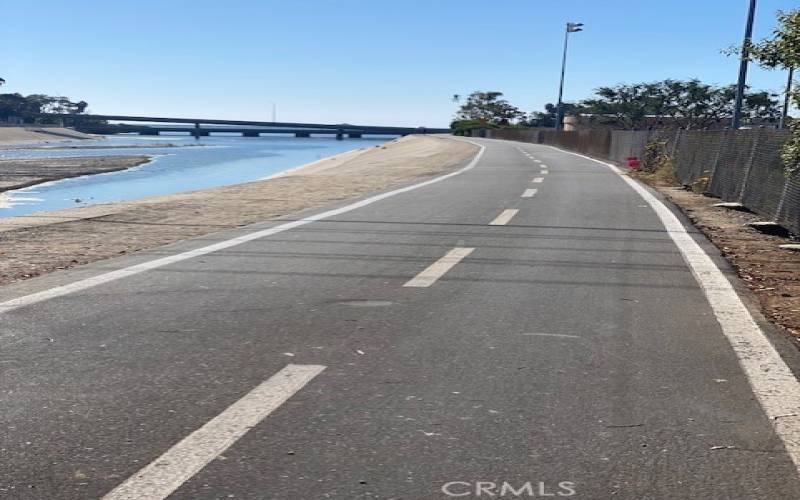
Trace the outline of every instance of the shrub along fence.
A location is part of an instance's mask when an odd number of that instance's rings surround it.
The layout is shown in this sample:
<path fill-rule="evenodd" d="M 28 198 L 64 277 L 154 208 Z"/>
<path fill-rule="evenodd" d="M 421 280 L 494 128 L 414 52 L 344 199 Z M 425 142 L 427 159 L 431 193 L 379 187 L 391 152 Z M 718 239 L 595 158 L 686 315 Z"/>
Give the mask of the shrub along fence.
<path fill-rule="evenodd" d="M 788 173 L 779 157 L 780 147 L 789 135 L 786 131 L 767 129 L 697 131 L 662 131 L 594 130 L 572 131 L 500 129 L 487 131 L 487 137 L 551 145 L 624 164 L 628 157 L 643 158 L 646 146 L 654 141 L 662 142 L 667 152 L 674 160 L 676 178 L 685 185 L 705 184 L 707 193 L 727 201 L 738 202 L 751 211 L 776 222 L 795 234 L 800 236 L 800 172 Z"/>

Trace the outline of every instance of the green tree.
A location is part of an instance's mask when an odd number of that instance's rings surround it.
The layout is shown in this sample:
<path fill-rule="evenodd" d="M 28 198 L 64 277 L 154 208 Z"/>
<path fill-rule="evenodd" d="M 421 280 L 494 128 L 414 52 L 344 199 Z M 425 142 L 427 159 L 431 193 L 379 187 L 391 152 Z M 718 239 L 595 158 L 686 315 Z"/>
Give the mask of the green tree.
<path fill-rule="evenodd" d="M 627 129 L 643 128 L 647 114 L 653 114 L 650 105 L 650 99 L 646 93 L 648 89 L 646 84 L 620 84 L 612 87 L 600 87 L 595 90 L 596 97 L 585 100 L 581 103 L 588 113 L 602 116 L 605 122 Z"/>
<path fill-rule="evenodd" d="M 471 94 L 460 108 L 455 117 L 455 121 L 476 121 L 484 124 L 499 125 L 509 125 L 514 121 L 524 116 L 524 113 L 504 99 L 502 99 L 503 93 L 494 91 L 485 92 L 477 91 Z"/>
<path fill-rule="evenodd" d="M 65 97 L 55 97 L 42 94 L 33 94 L 26 96 L 16 93 L 11 94 L 0 94 L 0 119 L 7 120 L 11 117 L 18 117 L 28 122 L 37 121 L 41 123 L 54 123 L 56 119 L 50 119 L 46 116 L 40 116 L 45 114 L 80 114 L 86 111 L 88 104 L 84 101 L 73 102 Z"/>
<path fill-rule="evenodd" d="M 602 122 L 626 129 L 635 129 L 651 127 L 693 129 L 703 129 L 719 123 L 731 116 L 735 97 L 735 89 L 733 85 L 721 87 L 705 84 L 696 79 L 685 81 L 668 79 L 662 81 L 628 84 L 621 84 L 611 87 L 600 87 L 595 92 L 596 96 L 580 103 L 584 112 L 602 117 Z M 746 93 L 744 114 L 751 119 L 775 119 L 779 112 L 778 102 L 775 95 L 763 92 Z"/>
<path fill-rule="evenodd" d="M 800 9 L 786 12 L 782 11 L 778 13 L 778 25 L 770 37 L 749 46 L 750 57 L 758 62 L 763 67 L 774 69 L 778 68 L 783 69 L 800 68 Z M 800 124 L 799 120 L 793 120 L 790 126 L 791 135 L 782 148 L 782 158 L 788 172 L 797 172 L 800 168 Z M 795 83 L 793 92 L 790 97 L 795 107 L 800 107 L 800 91 Z"/>
<path fill-rule="evenodd" d="M 526 125 L 534 127 L 555 127 L 556 116 L 557 112 L 557 105 L 548 102 L 544 107 L 544 111 L 535 111 L 531 113 L 525 122 Z M 577 104 L 571 103 L 563 103 L 564 116 L 569 116 L 582 113 L 582 107 Z"/>

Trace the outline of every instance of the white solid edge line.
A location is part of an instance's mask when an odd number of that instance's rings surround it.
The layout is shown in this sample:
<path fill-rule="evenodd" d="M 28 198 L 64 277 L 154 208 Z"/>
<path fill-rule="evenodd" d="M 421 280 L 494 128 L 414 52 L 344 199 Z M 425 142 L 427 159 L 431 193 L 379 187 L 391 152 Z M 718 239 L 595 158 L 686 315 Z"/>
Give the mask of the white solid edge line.
<path fill-rule="evenodd" d="M 490 221 L 490 225 L 505 225 L 518 213 L 519 209 L 506 209 L 491 222 Z"/>
<path fill-rule="evenodd" d="M 102 500 L 159 500 L 167 497 L 217 457 L 325 369 L 322 365 L 294 365 L 290 364 L 251 391 L 201 427 L 193 432 L 104 496 Z"/>
<path fill-rule="evenodd" d="M 537 177 L 532 180 L 533 183 L 541 183 L 545 180 L 541 177 Z"/>
<path fill-rule="evenodd" d="M 626 175 L 614 165 L 580 154 L 553 147 L 554 149 L 599 163 L 613 170 L 646 201 L 656 213 L 671 238 L 679 249 L 690 270 L 703 291 L 724 334 L 732 347 L 758 401 L 784 445 L 796 468 L 800 473 L 800 383 L 755 321 L 730 282 L 709 256 L 692 237 L 677 217 L 657 198 L 640 184 Z"/>
<path fill-rule="evenodd" d="M 403 285 L 405 287 L 429 287 L 463 259 L 473 252 L 475 248 L 461 247 L 455 247 L 449 251 L 442 257 Z"/>
<path fill-rule="evenodd" d="M 537 189 L 526 189 L 521 196 L 523 198 L 529 198 L 534 196 L 538 191 Z"/>
<path fill-rule="evenodd" d="M 351 204 L 270 228 L 257 231 L 200 248 L 161 258 L 95 276 L 64 285 L 16 298 L 0 303 L 0 314 L 57 297 L 84 290 L 106 283 L 154 269 L 211 253 L 282 232 L 314 222 L 352 211 L 396 195 L 407 192 L 445 180 L 473 169 L 485 152 L 485 146 L 472 141 L 464 141 L 479 147 L 479 151 L 467 165 L 453 172 L 422 182 L 369 197 Z"/>
<path fill-rule="evenodd" d="M 582 337 L 575 335 L 566 334 L 544 333 L 523 333 L 520 335 L 527 336 L 547 337 L 570 338 L 574 338 L 579 339 Z"/>

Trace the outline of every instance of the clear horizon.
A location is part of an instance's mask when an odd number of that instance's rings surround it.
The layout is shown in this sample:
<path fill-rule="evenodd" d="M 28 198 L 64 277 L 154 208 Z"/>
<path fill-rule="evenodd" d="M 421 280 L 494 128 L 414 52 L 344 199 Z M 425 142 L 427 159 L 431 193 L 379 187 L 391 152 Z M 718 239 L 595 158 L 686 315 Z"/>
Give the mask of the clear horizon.
<path fill-rule="evenodd" d="M 603 5 L 584 0 L 565 1 L 556 6 L 520 1 L 497 2 L 491 9 L 477 1 L 407 2 L 400 4 L 351 0 L 336 2 L 317 1 L 299 5 L 273 1 L 143 1 L 134 3 L 66 2 L 6 3 L 3 7 L 8 19 L 38 19 L 6 25 L 1 37 L 0 74 L 7 82 L 0 91 L 60 95 L 89 102 L 90 113 L 270 120 L 275 102 L 278 121 L 380 124 L 404 126 L 448 126 L 457 107 L 450 97 L 478 90 L 499 90 L 514 104 L 529 113 L 555 101 L 565 21 L 584 22 L 586 31 L 572 35 L 564 99 L 574 101 L 589 97 L 596 86 L 675 78 L 698 78 L 706 83 L 729 84 L 737 79 L 738 59 L 721 54 L 721 50 L 741 43 L 747 6 L 747 0 L 672 1 L 668 8 L 641 1 L 620 0 Z M 756 16 L 754 39 L 767 37 L 775 25 L 775 12 L 798 7 L 795 0 L 760 0 Z M 752 88 L 782 93 L 786 72 L 764 70 L 751 64 L 748 83 Z"/>

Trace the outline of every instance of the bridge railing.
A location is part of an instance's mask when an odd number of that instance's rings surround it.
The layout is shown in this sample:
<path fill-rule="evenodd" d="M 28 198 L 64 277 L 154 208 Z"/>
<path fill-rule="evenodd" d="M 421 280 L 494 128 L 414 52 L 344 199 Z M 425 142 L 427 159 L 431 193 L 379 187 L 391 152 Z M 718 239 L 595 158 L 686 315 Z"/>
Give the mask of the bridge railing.
<path fill-rule="evenodd" d="M 370 125 L 336 124 L 304 123 L 294 122 L 275 122 L 197 118 L 186 118 L 116 115 L 80 114 L 47 114 L 42 116 L 64 120 L 65 124 L 70 124 L 78 126 L 82 123 L 91 123 L 96 124 L 109 121 L 130 122 L 157 123 L 192 124 L 195 128 L 199 128 L 203 125 L 217 125 L 263 127 L 267 129 L 281 128 L 286 129 L 304 129 L 333 130 L 342 133 L 382 134 L 391 135 L 397 135 L 439 133 L 449 133 L 451 129 L 420 127 L 402 127 Z"/>

